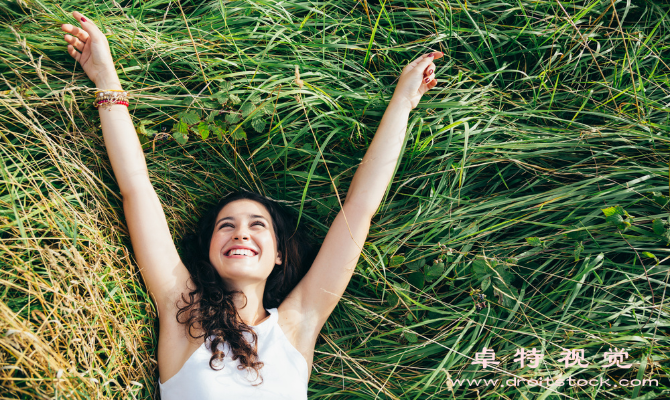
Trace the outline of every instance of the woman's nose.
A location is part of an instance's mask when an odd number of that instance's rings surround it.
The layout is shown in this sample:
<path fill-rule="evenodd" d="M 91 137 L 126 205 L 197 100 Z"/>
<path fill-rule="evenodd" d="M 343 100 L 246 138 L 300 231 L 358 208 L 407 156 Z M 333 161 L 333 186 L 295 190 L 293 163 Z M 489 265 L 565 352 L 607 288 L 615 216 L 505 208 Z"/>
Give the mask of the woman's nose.
<path fill-rule="evenodd" d="M 249 234 L 242 228 L 240 228 L 234 232 L 233 238 L 236 240 L 249 240 Z"/>

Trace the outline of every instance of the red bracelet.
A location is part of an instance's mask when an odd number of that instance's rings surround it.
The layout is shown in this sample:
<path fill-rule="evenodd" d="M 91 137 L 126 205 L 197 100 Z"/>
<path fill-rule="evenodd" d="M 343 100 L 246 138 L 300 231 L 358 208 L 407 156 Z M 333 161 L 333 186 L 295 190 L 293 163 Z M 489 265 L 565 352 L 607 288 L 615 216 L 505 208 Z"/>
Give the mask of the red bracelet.
<path fill-rule="evenodd" d="M 110 100 L 100 100 L 94 102 L 94 107 L 98 109 L 99 105 L 110 102 Z M 113 104 L 119 104 L 123 105 L 127 107 L 129 106 L 129 102 L 127 101 L 117 101 L 112 103 Z"/>

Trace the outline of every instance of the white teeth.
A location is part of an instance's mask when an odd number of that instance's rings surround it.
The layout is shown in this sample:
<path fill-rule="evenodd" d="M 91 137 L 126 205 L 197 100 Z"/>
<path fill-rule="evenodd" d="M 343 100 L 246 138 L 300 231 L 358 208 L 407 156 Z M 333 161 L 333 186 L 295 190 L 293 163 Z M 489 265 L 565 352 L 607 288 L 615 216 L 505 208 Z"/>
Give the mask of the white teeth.
<path fill-rule="evenodd" d="M 229 256 L 234 255 L 254 256 L 254 252 L 250 250 L 242 249 L 234 249 L 228 252 L 228 254 Z"/>

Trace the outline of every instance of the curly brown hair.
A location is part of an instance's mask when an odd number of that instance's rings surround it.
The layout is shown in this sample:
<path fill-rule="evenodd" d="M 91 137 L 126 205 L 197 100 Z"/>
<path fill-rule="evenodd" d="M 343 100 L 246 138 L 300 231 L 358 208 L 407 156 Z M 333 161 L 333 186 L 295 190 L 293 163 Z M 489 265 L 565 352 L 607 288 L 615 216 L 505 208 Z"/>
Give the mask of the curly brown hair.
<path fill-rule="evenodd" d="M 221 209 L 230 202 L 238 200 L 253 200 L 263 205 L 271 216 L 278 249 L 282 255 L 282 265 L 276 264 L 267 280 L 263 297 L 263 308 L 277 308 L 285 298 L 303 277 L 315 259 L 318 248 L 312 241 L 310 236 L 296 226 L 295 218 L 286 208 L 276 201 L 252 192 L 244 191 L 235 191 L 226 196 L 210 208 L 200 219 L 194 231 L 186 234 L 181 242 L 182 260 L 190 274 L 190 279 L 196 287 L 189 293 L 188 301 L 182 294 L 182 299 L 186 305 L 181 308 L 178 304 L 177 321 L 187 326 L 189 335 L 195 339 L 215 336 L 210 345 L 214 351 L 209 363 L 210 368 L 217 370 L 213 365 L 214 360 L 222 361 L 225 355 L 217 346 L 221 343 L 227 342 L 232 352 L 232 360 L 240 359 L 239 369 L 253 369 L 258 377 L 263 364 L 259 359 L 257 352 L 257 336 L 251 327 L 242 321 L 233 302 L 235 296 L 244 293 L 228 290 L 225 286 L 223 280 L 209 260 L 209 250 L 216 218 Z M 197 323 L 204 333 L 195 337 L 190 331 Z M 253 344 L 244 339 L 244 331 L 251 336 Z M 179 320 L 184 313 L 185 321 Z"/>

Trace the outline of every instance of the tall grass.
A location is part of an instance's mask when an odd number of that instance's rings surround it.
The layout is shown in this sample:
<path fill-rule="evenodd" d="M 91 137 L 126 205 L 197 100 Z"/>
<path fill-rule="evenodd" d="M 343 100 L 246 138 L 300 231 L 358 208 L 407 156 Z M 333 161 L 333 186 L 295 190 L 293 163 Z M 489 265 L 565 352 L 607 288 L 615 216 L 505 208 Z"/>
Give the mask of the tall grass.
<path fill-rule="evenodd" d="M 402 67 L 419 55 L 436 49 L 446 55 L 436 63 L 438 84 L 410 116 L 405 146 L 393 180 L 375 218 L 354 278 L 318 339 L 309 391 L 310 399 L 611 399 L 660 399 L 668 396 L 670 195 L 668 183 L 670 7 L 660 2 L 618 1 L 316 1 L 96 2 L 1 1 L 0 180 L 0 399 L 149 398 L 157 394 L 157 314 L 139 275 L 124 220 L 120 195 L 103 144 L 97 112 L 91 104 L 95 87 L 67 53 L 59 24 L 75 22 L 70 13 L 78 9 L 107 33 L 123 86 L 132 93 L 130 110 L 144 146 L 150 177 L 164 207 L 175 241 L 193 224 L 206 205 L 239 186 L 276 198 L 298 211 L 312 233 L 323 238 L 338 209 L 337 195 L 343 197 L 387 105 Z M 515 361 L 518 349 L 536 349 L 545 356 L 536 369 Z M 631 368 L 606 367 L 609 348 L 625 349 Z M 551 379 L 566 379 L 565 385 L 507 385 L 507 379 Z M 567 366 L 562 360 L 564 350 L 583 350 L 587 366 Z M 498 366 L 485 368 L 473 362 L 484 347 L 494 350 Z M 609 385 L 569 386 L 567 378 L 609 380 Z M 622 379 L 656 380 L 658 385 L 624 386 Z M 496 383 L 455 384 L 454 379 L 499 379 Z"/>

